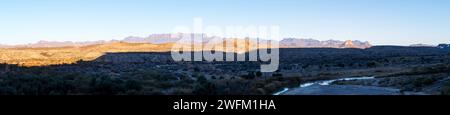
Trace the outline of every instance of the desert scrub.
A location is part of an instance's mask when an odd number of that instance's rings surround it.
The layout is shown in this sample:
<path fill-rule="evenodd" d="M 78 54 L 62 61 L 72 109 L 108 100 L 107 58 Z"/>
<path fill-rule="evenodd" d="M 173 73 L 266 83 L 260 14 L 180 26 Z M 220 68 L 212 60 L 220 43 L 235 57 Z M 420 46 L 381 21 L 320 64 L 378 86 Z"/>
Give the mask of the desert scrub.
<path fill-rule="evenodd" d="M 450 82 L 448 82 L 442 87 L 441 91 L 441 95 L 450 95 Z"/>
<path fill-rule="evenodd" d="M 413 81 L 413 85 L 417 87 L 421 87 L 425 86 L 430 85 L 437 81 L 437 78 L 433 77 L 419 77 L 421 78 L 417 78 Z"/>

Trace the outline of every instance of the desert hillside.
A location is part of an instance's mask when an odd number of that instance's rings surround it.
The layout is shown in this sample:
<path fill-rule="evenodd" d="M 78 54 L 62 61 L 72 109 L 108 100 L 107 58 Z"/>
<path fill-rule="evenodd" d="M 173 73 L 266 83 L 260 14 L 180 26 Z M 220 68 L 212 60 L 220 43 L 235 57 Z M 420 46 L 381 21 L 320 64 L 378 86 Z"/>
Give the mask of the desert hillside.
<path fill-rule="evenodd" d="M 117 42 L 112 42 L 110 43 L 89 45 L 85 46 L 78 47 L 74 46 L 66 47 L 57 47 L 35 48 L 37 47 L 29 48 L 28 47 L 22 48 L 0 48 L 0 63 L 12 64 L 16 64 L 22 66 L 43 66 L 47 65 L 70 64 L 75 63 L 80 60 L 87 61 L 93 60 L 107 53 L 134 52 L 168 52 L 172 50 L 175 43 L 154 44 L 150 43 L 139 43 Z M 261 45 L 257 46 L 256 41 L 241 39 L 233 39 L 220 42 L 211 42 L 212 45 L 208 47 L 204 46 L 203 50 L 213 50 L 231 52 L 245 52 L 259 48 L 266 48 L 270 46 L 266 45 Z M 192 51 L 201 51 L 203 46 L 199 45 L 197 46 L 190 47 Z M 190 45 L 184 44 L 177 44 L 180 46 L 187 47 Z M 225 47 L 227 43 L 232 43 L 231 47 Z M 222 47 L 222 49 L 218 49 L 215 47 Z M 240 45 L 244 44 L 244 46 Z"/>
<path fill-rule="evenodd" d="M 48 48 L 6 48 L 0 49 L 0 62 L 10 64 L 17 64 L 21 66 L 39 66 L 46 65 L 69 64 L 77 62 L 75 61 L 83 60 L 87 61 L 95 59 L 99 57 L 108 52 L 160 52 L 169 51 L 172 45 L 171 43 L 155 45 L 156 44 L 133 43 L 115 42 L 106 44 L 94 45 L 79 47 L 70 47 Z"/>

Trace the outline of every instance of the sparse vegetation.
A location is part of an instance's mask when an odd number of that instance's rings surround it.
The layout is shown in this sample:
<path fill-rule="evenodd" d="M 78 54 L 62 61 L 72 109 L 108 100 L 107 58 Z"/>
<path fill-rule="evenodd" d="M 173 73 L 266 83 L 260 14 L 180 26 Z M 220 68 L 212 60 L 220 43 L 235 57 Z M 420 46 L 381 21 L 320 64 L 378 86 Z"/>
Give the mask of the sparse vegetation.
<path fill-rule="evenodd" d="M 441 90 L 441 95 L 450 95 L 450 82 L 449 82 L 445 83 L 445 84 Z"/>
<path fill-rule="evenodd" d="M 374 68 L 372 67 L 376 67 L 380 65 L 381 64 L 375 61 L 372 61 L 367 63 L 367 67 Z"/>
<path fill-rule="evenodd" d="M 436 80 L 437 82 L 437 79 L 433 77 L 419 77 L 421 78 L 417 78 L 413 81 L 413 85 L 417 87 L 421 87 L 433 84 Z"/>
<path fill-rule="evenodd" d="M 150 52 L 144 53 L 136 52 L 97 54 L 86 54 L 86 56 L 103 55 L 95 59 L 87 59 L 72 55 L 64 50 L 74 50 L 69 47 L 69 49 L 15 49 L 9 53 L 2 48 L 0 56 L 10 55 L 12 52 L 25 51 L 18 53 L 18 57 L 37 53 L 37 58 L 9 60 L 8 64 L 0 64 L 0 95 L 244 95 L 268 95 L 286 87 L 297 87 L 300 83 L 308 81 L 333 79 L 343 77 L 389 73 L 384 77 L 396 77 L 409 78 L 405 80 L 383 80 L 379 83 L 389 87 L 399 87 L 404 90 L 415 91 L 423 87 L 432 85 L 443 78 L 443 74 L 450 71 L 449 56 L 439 50 L 420 48 L 377 47 L 366 49 L 334 49 L 322 48 L 300 49 L 280 49 L 280 70 L 272 73 L 264 73 L 257 71 L 262 63 L 256 62 L 173 62 L 168 52 Z M 37 64 L 59 63 L 59 65 L 31 67 L 24 66 L 20 62 L 30 62 Z M 94 49 L 99 46 L 81 47 L 88 49 Z M 128 44 L 116 43 L 122 47 L 128 47 Z M 39 60 L 41 56 L 49 58 L 47 60 Z M 63 61 L 56 59 L 60 56 L 65 57 Z M 122 51 L 120 47 L 110 51 Z M 67 61 L 76 63 L 70 64 L 63 64 Z M 107 49 L 112 47 L 107 45 L 102 47 Z M 442 93 L 447 93 L 443 88 Z M 133 44 L 139 46 L 144 44 Z M 16 61 L 20 64 L 15 65 Z M 434 75 L 438 77 L 429 77 Z M 387 67 L 397 68 L 392 69 Z"/>

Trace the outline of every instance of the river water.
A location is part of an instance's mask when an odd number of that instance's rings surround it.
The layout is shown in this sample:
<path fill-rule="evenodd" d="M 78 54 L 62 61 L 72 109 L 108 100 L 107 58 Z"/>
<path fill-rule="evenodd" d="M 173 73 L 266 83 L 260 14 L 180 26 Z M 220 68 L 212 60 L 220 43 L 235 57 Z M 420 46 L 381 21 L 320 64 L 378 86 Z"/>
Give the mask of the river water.
<path fill-rule="evenodd" d="M 351 77 L 347 78 L 344 78 L 328 80 L 323 80 L 311 82 L 299 84 L 301 85 L 297 88 L 304 88 L 309 87 L 315 85 L 322 85 L 324 86 L 329 85 L 337 81 L 345 81 L 356 80 L 360 80 L 375 79 L 375 77 Z M 290 90 L 289 88 L 284 88 L 284 89 L 280 91 L 273 94 L 274 95 L 280 95 Z"/>

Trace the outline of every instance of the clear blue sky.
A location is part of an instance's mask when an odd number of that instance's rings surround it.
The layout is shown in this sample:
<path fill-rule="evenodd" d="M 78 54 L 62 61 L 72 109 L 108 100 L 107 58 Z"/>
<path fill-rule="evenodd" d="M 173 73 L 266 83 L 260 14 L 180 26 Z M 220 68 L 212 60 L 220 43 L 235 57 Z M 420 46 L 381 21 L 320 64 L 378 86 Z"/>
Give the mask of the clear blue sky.
<path fill-rule="evenodd" d="M 0 0 L 0 44 L 18 44 L 36 42 L 40 40 L 59 41 L 86 41 L 120 39 L 129 36 L 147 36 L 154 33 L 170 33 L 175 25 L 192 25 L 193 17 L 203 17 L 205 25 L 280 25 L 282 37 L 312 38 L 322 40 L 334 39 L 339 40 L 347 40 L 347 39 L 368 41 L 378 45 L 388 44 L 393 45 L 405 45 L 418 43 L 435 44 L 446 42 L 450 44 L 450 0 Z"/>

